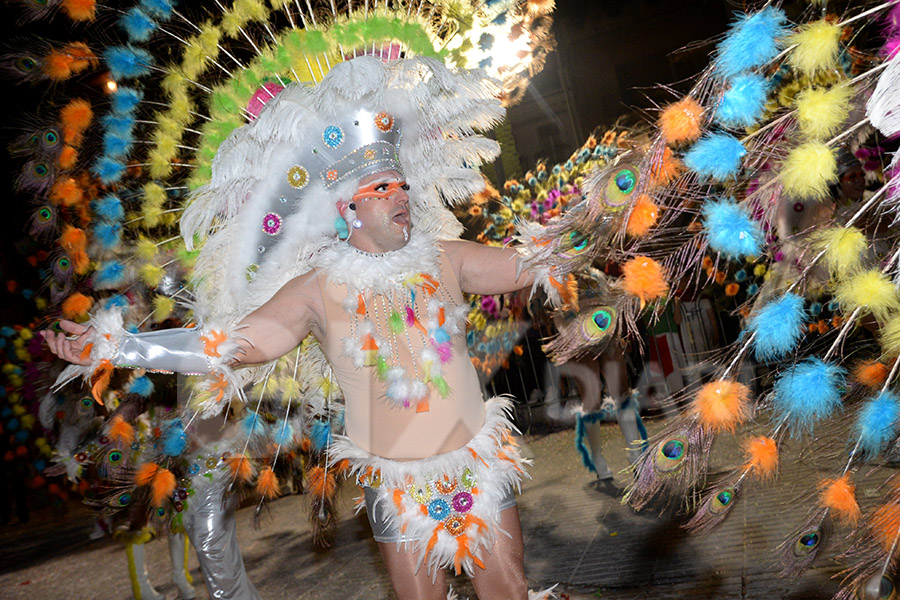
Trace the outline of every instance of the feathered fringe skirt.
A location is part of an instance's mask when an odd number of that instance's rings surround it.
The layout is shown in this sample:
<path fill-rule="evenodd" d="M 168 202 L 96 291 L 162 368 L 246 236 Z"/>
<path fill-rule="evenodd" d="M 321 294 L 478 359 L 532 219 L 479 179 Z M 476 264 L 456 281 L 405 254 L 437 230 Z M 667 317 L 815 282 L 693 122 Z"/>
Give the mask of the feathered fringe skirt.
<path fill-rule="evenodd" d="M 436 569 L 453 567 L 457 574 L 464 571 L 471 576 L 475 566 L 483 567 L 482 553 L 490 550 L 498 534 L 506 534 L 499 527 L 501 502 L 511 490 L 520 491 L 520 480 L 527 475 L 524 467 L 529 462 L 522 459 L 511 433 L 515 429 L 509 417 L 512 402 L 504 398 L 494 398 L 486 402 L 486 418 L 481 430 L 462 448 L 417 461 L 400 462 L 372 455 L 357 447 L 347 437 L 337 436 L 333 445 L 332 462 L 348 461 L 348 476 L 356 476 L 359 486 L 372 488 L 376 493 L 375 506 L 401 534 L 404 544 L 411 544 L 420 565 L 425 564 L 430 574 Z"/>

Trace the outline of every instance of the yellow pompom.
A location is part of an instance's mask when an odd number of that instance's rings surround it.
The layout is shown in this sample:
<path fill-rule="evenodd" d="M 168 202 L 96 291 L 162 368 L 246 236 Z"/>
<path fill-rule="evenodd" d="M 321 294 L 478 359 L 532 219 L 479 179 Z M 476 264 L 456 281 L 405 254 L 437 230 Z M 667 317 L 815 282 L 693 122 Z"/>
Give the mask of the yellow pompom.
<path fill-rule="evenodd" d="M 833 275 L 842 279 L 859 270 L 862 266 L 864 255 L 867 249 L 867 240 L 865 236 L 859 229 L 852 227 L 831 227 L 816 233 L 813 239 L 813 246 L 817 252 L 824 251 L 823 259 Z"/>
<path fill-rule="evenodd" d="M 886 321 L 879 331 L 882 349 L 885 355 L 889 357 L 896 357 L 900 356 L 900 315 L 895 314 Z"/>
<path fill-rule="evenodd" d="M 141 279 L 146 286 L 150 288 L 156 288 L 160 283 L 165 274 L 165 270 L 160 266 L 150 263 L 148 263 L 141 266 L 139 269 Z"/>
<path fill-rule="evenodd" d="M 158 323 L 168 318 L 173 312 L 176 303 L 174 299 L 170 297 L 162 295 L 157 295 L 153 300 L 153 314 L 152 318 L 154 322 Z"/>
<path fill-rule="evenodd" d="M 790 66 L 806 75 L 812 75 L 819 71 L 830 70 L 836 68 L 840 47 L 839 42 L 841 35 L 841 26 L 823 20 L 814 22 L 805 24 L 798 28 L 797 32 L 789 37 L 788 43 L 796 46 L 790 53 L 787 59 Z"/>
<path fill-rule="evenodd" d="M 840 128 L 849 115 L 850 101 L 853 96 L 853 91 L 851 87 L 843 84 L 838 84 L 827 89 L 819 88 L 806 88 L 796 96 L 797 121 L 802 133 L 811 140 L 823 140 L 835 134 Z"/>
<path fill-rule="evenodd" d="M 807 142 L 793 149 L 783 162 L 780 176 L 785 192 L 792 196 L 799 198 L 811 198 L 820 199 L 829 195 L 829 184 L 837 181 L 837 161 L 833 150 L 824 143 L 820 142 Z"/>
<path fill-rule="evenodd" d="M 892 312 L 900 310 L 900 303 L 895 286 L 889 278 L 878 270 L 872 270 L 859 273 L 843 280 L 836 286 L 834 297 L 846 314 L 860 307 L 866 312 L 870 312 L 880 323 L 884 323 Z"/>
<path fill-rule="evenodd" d="M 144 261 L 151 261 L 158 255 L 158 246 L 154 240 L 141 236 L 135 245 L 134 252 L 138 258 Z"/>

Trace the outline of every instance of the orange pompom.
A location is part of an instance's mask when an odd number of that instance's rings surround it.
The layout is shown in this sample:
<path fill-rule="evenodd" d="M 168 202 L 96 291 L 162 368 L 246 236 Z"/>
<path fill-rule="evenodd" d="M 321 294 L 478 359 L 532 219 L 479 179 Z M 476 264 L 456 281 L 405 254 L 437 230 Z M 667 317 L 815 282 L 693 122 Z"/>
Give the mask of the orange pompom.
<path fill-rule="evenodd" d="M 280 486 L 277 477 L 271 467 L 267 467 L 263 468 L 258 476 L 256 488 L 257 493 L 266 498 L 271 499 L 277 498 L 280 494 Z"/>
<path fill-rule="evenodd" d="M 240 455 L 229 456 L 225 460 L 231 470 L 232 476 L 237 479 L 247 483 L 252 477 L 253 473 L 253 469 L 249 459 L 241 453 Z"/>
<path fill-rule="evenodd" d="M 852 376 L 854 380 L 863 385 L 869 387 L 879 387 L 883 385 L 889 373 L 889 367 L 882 362 L 875 360 L 869 360 L 861 362 L 854 367 Z"/>
<path fill-rule="evenodd" d="M 758 436 L 744 441 L 743 448 L 747 461 L 745 465 L 748 469 L 752 467 L 753 473 L 762 478 L 767 478 L 774 475 L 778 465 L 779 455 L 777 445 L 774 439 L 763 436 Z"/>
<path fill-rule="evenodd" d="M 139 486 L 143 486 L 151 484 L 156 474 L 160 467 L 156 463 L 148 462 L 141 465 L 138 469 L 135 475 L 135 483 Z"/>
<path fill-rule="evenodd" d="M 725 285 L 725 292 L 726 296 L 731 297 L 736 296 L 740 290 L 740 286 L 736 283 L 732 282 Z"/>
<path fill-rule="evenodd" d="M 84 191 L 78 184 L 75 179 L 66 177 L 57 180 L 51 187 L 49 193 L 49 198 L 54 204 L 68 206 L 73 206 L 82 202 L 84 198 Z"/>
<path fill-rule="evenodd" d="M 638 237 L 646 235 L 653 226 L 657 223 L 658 217 L 658 208 L 646 194 L 641 194 L 637 199 L 631 210 L 626 227 L 626 232 L 633 237 Z"/>
<path fill-rule="evenodd" d="M 73 146 L 65 145 L 60 152 L 58 160 L 58 164 L 62 169 L 69 170 L 73 169 L 76 166 L 78 157 L 78 151 Z"/>
<path fill-rule="evenodd" d="M 152 480 L 151 495 L 151 503 L 156 507 L 162 506 L 172 495 L 176 486 L 176 480 L 174 474 L 166 468 L 159 468 Z"/>
<path fill-rule="evenodd" d="M 77 145 L 80 144 L 81 135 L 89 126 L 93 118 L 93 113 L 90 103 L 86 100 L 80 98 L 71 101 L 60 111 L 60 118 L 63 128 L 64 141 L 69 144 Z"/>
<path fill-rule="evenodd" d="M 720 380 L 705 384 L 698 392 L 693 404 L 693 410 L 700 420 L 701 424 L 715 432 L 729 431 L 734 432 L 737 426 L 746 421 L 749 415 L 747 406 L 750 394 L 749 388 L 739 382 Z"/>
<path fill-rule="evenodd" d="M 648 301 L 659 298 L 668 293 L 669 289 L 662 266 L 651 258 L 644 256 L 637 256 L 624 264 L 622 268 L 623 276 L 623 287 L 626 292 L 640 298 L 642 306 Z"/>
<path fill-rule="evenodd" d="M 686 170 L 680 159 L 675 156 L 670 148 L 666 147 L 663 152 L 661 159 L 652 161 L 647 172 L 647 189 L 652 189 L 667 185 Z"/>
<path fill-rule="evenodd" d="M 108 436 L 112 442 L 122 442 L 130 445 L 135 439 L 134 429 L 132 425 L 123 419 L 120 415 L 116 415 L 111 419 Z"/>
<path fill-rule="evenodd" d="M 336 481 L 333 472 L 329 471 L 319 466 L 314 466 L 309 469 L 307 480 L 309 490 L 312 495 L 317 498 L 328 498 L 332 497 L 336 489 Z"/>
<path fill-rule="evenodd" d="M 93 305 L 93 299 L 80 293 L 74 293 L 65 299 L 62 303 L 61 307 L 63 315 L 66 319 L 73 320 L 85 316 Z"/>
<path fill-rule="evenodd" d="M 104 404 L 102 396 L 108 387 L 114 368 L 111 362 L 107 359 L 102 359 L 99 365 L 91 375 L 92 387 L 91 392 L 96 402 L 101 405 Z"/>
<path fill-rule="evenodd" d="M 55 81 L 62 81 L 99 63 L 95 54 L 83 42 L 74 42 L 62 48 L 50 52 L 45 58 L 43 66 L 44 73 L 51 79 Z"/>
<path fill-rule="evenodd" d="M 661 114 L 659 118 L 659 126 L 668 144 L 677 144 L 694 141 L 700 136 L 702 123 L 703 109 L 695 100 L 689 97 L 685 98 L 668 106 Z"/>
<path fill-rule="evenodd" d="M 855 487 L 850 478 L 851 474 L 847 473 L 837 479 L 825 479 L 819 483 L 820 494 L 819 499 L 821 505 L 835 511 L 840 519 L 851 525 L 856 525 L 861 515 L 861 511 L 855 496 Z"/>
<path fill-rule="evenodd" d="M 889 503 L 878 507 L 874 512 L 869 520 L 869 526 L 875 538 L 880 544 L 884 551 L 889 552 L 897 539 L 897 535 L 900 530 L 900 505 L 893 503 Z"/>
<path fill-rule="evenodd" d="M 95 0 L 63 0 L 63 7 L 68 17 L 75 21 L 93 21 L 96 14 L 96 4 Z"/>

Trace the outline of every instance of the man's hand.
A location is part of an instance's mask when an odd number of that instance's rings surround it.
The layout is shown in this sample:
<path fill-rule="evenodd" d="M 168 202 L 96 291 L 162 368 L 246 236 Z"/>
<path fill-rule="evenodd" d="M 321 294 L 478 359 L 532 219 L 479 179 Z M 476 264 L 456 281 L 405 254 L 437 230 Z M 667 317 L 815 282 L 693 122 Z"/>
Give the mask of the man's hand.
<path fill-rule="evenodd" d="M 44 330 L 40 332 L 49 347 L 50 351 L 62 359 L 77 365 L 86 366 L 91 365 L 90 352 L 85 352 L 85 347 L 91 338 L 92 328 L 67 320 L 62 320 L 58 323 L 63 332 L 55 333 L 51 330 Z"/>

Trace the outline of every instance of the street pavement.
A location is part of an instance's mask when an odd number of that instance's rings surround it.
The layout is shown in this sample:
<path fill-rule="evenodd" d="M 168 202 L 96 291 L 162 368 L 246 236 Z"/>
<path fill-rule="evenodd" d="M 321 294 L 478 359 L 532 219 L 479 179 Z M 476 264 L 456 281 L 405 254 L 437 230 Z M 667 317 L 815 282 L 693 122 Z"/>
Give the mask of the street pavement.
<path fill-rule="evenodd" d="M 523 529 L 527 578 L 532 589 L 558 584 L 557 591 L 571 599 L 660 599 L 681 598 L 829 600 L 839 588 L 834 576 L 841 570 L 832 552 L 818 558 L 814 567 L 795 580 L 780 579 L 777 548 L 785 536 L 801 523 L 812 501 L 805 495 L 831 467 L 820 460 L 811 462 L 801 452 L 805 446 L 789 440 L 783 450 L 778 481 L 768 484 L 751 482 L 725 522 L 712 533 L 692 538 L 680 526 L 684 517 L 647 511 L 638 513 L 623 505 L 612 490 L 599 489 L 591 474 L 583 467 L 574 448 L 572 426 L 548 426 L 538 417 L 520 440 L 525 454 L 535 462 L 518 501 Z M 297 599 L 349 600 L 394 598 L 364 516 L 353 511 L 356 487 L 347 483 L 339 494 L 341 516 L 332 548 L 314 551 L 310 535 L 309 505 L 304 495 L 289 495 L 270 503 L 261 523 L 254 524 L 252 505 L 238 510 L 238 535 L 249 574 L 264 600 Z M 88 511 L 75 507 L 64 518 L 37 514 L 27 525 L 13 524 L 0 529 L 0 599 L 58 599 L 124 600 L 131 597 L 124 546 L 111 539 L 89 540 L 92 522 Z M 153 585 L 170 599 L 179 597 L 171 579 L 167 543 L 159 540 L 147 544 L 147 563 Z M 710 470 L 724 470 L 742 462 L 737 440 L 727 434 L 716 441 Z M 605 455 L 613 470 L 627 467 L 621 432 L 615 424 L 605 424 Z M 886 470 L 862 473 L 856 479 L 863 509 L 877 501 Z M 208 598 L 193 552 L 189 563 L 198 599 Z M 470 584 L 463 576 L 452 580 L 459 597 L 476 598 Z M 665 425 L 663 419 L 649 419 L 646 423 L 651 434 Z M 625 484 L 625 474 L 618 473 L 617 484 Z"/>

